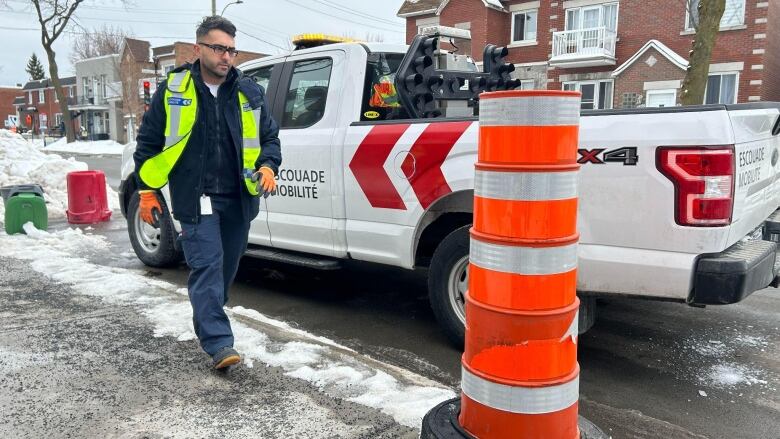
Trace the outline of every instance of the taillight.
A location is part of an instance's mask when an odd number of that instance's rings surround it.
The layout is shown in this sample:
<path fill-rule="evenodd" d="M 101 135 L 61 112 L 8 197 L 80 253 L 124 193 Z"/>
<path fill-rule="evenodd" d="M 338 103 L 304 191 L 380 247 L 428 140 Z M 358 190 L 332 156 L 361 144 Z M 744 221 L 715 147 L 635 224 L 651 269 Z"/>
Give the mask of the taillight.
<path fill-rule="evenodd" d="M 722 226 L 731 224 L 734 193 L 734 146 L 722 147 L 662 147 L 657 150 L 657 167 L 675 186 L 675 217 L 677 224 L 685 226 Z"/>

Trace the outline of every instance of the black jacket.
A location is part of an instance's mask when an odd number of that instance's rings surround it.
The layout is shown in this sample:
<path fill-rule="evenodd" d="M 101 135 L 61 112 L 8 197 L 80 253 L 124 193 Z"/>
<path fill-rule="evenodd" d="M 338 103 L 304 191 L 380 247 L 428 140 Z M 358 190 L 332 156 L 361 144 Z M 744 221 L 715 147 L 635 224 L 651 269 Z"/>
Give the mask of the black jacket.
<path fill-rule="evenodd" d="M 253 110 L 262 107 L 261 124 L 261 138 L 262 152 L 255 164 L 255 170 L 262 166 L 268 166 L 277 173 L 282 160 L 277 124 L 271 116 L 262 87 L 236 69 L 231 69 L 226 80 L 220 87 L 218 106 L 208 105 L 213 99 L 200 74 L 200 63 L 196 62 L 179 67 L 175 71 L 190 69 L 198 97 L 197 119 L 190 138 L 181 156 L 169 175 L 173 217 L 177 220 L 190 223 L 198 223 L 200 215 L 199 197 L 204 193 L 207 170 L 214 162 L 210 155 L 222 148 L 213 148 L 215 140 L 222 145 L 227 135 L 235 148 L 235 154 L 230 154 L 234 163 L 233 168 L 240 183 L 243 215 L 246 221 L 252 220 L 259 213 L 259 198 L 249 194 L 243 182 L 241 117 L 239 113 L 238 90 L 244 92 Z M 163 81 L 153 96 L 149 110 L 145 113 L 138 133 L 136 150 L 134 156 L 136 177 L 144 161 L 159 153 L 164 147 L 166 118 L 163 100 L 167 84 Z M 223 113 L 229 133 L 221 132 L 217 108 Z M 138 177 L 139 189 L 148 188 Z M 216 133 L 220 133 L 221 140 L 215 139 Z"/>

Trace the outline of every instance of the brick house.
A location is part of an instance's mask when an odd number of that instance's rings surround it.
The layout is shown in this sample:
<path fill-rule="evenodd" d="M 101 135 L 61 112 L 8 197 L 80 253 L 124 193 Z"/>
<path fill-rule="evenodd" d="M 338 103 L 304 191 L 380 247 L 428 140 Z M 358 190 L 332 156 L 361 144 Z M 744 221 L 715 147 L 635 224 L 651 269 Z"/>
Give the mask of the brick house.
<path fill-rule="evenodd" d="M 149 41 L 125 38 L 120 51 L 120 72 L 122 93 L 123 125 L 124 126 L 121 143 L 135 139 L 136 133 L 142 119 L 144 109 L 142 81 L 146 78 L 154 76 L 154 64 L 150 61 L 151 47 Z"/>
<path fill-rule="evenodd" d="M 45 126 L 48 133 L 54 132 L 58 134 L 57 128 L 63 120 L 58 100 L 56 96 L 53 84 L 50 78 L 36 81 L 28 81 L 16 95 L 24 99 L 15 101 L 19 118 L 19 125 L 26 130 L 32 129 L 30 125 L 34 125 L 34 132 L 39 134 L 41 125 Z M 76 101 L 76 76 L 60 78 L 61 86 L 65 89 L 65 93 L 69 100 L 69 105 Z M 29 114 L 32 124 L 26 121 Z M 78 122 L 74 126 L 78 129 Z"/>
<path fill-rule="evenodd" d="M 5 127 L 5 121 L 8 120 L 8 116 L 18 116 L 16 107 L 14 105 L 15 99 L 20 96 L 22 87 L 20 86 L 0 86 L 0 129 L 9 127 Z"/>
<path fill-rule="evenodd" d="M 179 41 L 169 45 L 156 47 L 152 49 L 152 59 L 157 65 L 158 74 L 163 77 L 176 67 L 186 63 L 190 63 L 195 60 L 193 43 L 183 42 Z M 237 66 L 247 61 L 267 56 L 266 54 L 240 50 L 233 64 Z"/>
<path fill-rule="evenodd" d="M 515 77 L 522 80 L 522 88 L 579 90 L 583 95 L 582 108 L 630 108 L 640 106 L 668 106 L 678 104 L 680 87 L 688 64 L 687 58 L 694 36 L 695 14 L 689 14 L 686 0 L 508 0 L 406 0 L 396 15 L 406 19 L 407 43 L 424 26 L 439 25 L 470 29 L 473 45 L 469 49 L 476 61 L 481 62 L 482 50 L 489 43 L 507 46 L 509 50 L 508 60 L 516 65 Z M 726 103 L 762 101 L 780 101 L 780 33 L 766 31 L 773 25 L 780 25 L 780 2 L 763 0 L 727 0 L 720 32 L 712 54 L 705 103 Z"/>

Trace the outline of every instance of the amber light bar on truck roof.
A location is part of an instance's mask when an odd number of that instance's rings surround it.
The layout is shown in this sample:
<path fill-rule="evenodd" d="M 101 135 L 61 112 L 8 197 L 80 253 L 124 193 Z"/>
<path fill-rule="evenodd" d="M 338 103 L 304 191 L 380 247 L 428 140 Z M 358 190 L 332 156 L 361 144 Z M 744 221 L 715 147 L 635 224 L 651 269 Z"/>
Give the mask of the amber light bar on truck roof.
<path fill-rule="evenodd" d="M 322 33 L 306 33 L 304 34 L 296 35 L 292 40 L 296 50 L 311 48 L 331 44 L 354 42 L 359 42 L 357 40 L 350 38 L 324 34 Z"/>

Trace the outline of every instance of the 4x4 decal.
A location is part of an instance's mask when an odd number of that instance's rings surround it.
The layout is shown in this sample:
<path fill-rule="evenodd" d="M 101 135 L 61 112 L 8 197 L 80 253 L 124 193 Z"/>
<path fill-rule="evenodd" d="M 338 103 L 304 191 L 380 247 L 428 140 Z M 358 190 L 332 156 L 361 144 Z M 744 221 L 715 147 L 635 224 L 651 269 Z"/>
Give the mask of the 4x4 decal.
<path fill-rule="evenodd" d="M 577 149 L 581 157 L 577 160 L 579 164 L 586 164 L 590 163 L 594 164 L 621 163 L 625 166 L 633 166 L 637 165 L 638 161 L 637 147 L 626 147 L 608 151 L 604 148 L 589 149 Z"/>

